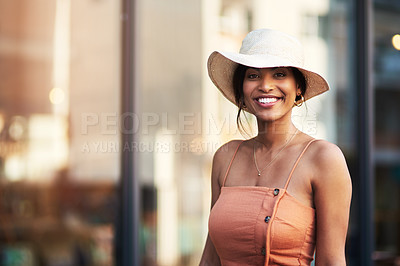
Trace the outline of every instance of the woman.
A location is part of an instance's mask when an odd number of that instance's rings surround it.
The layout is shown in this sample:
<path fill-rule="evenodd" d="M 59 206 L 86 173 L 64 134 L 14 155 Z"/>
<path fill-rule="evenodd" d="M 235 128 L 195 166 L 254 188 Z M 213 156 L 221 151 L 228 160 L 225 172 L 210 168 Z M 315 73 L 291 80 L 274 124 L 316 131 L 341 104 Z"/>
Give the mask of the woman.
<path fill-rule="evenodd" d="M 326 141 L 317 140 L 295 128 L 291 119 L 292 108 L 300 105 L 306 100 L 328 90 L 329 86 L 322 76 L 303 68 L 303 54 L 301 45 L 295 38 L 278 31 L 267 29 L 251 31 L 244 39 L 239 54 L 233 53 L 213 52 L 208 59 L 209 76 L 225 97 L 238 106 L 238 125 L 242 124 L 239 116 L 242 109 L 256 116 L 258 131 L 257 137 L 244 141 L 236 140 L 226 143 L 214 155 L 212 171 L 212 203 L 209 221 L 209 232 L 200 265 L 309 265 L 315 256 L 316 265 L 345 265 L 345 243 L 347 231 L 352 188 L 349 174 L 343 154 L 337 146 Z"/>

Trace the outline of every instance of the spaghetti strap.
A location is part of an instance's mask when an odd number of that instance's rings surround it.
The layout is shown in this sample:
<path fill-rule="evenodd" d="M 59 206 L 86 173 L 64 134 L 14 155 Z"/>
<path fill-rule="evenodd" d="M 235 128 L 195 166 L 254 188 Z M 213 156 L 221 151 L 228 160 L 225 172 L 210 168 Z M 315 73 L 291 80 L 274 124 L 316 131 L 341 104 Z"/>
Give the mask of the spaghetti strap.
<path fill-rule="evenodd" d="M 234 159 L 239 148 L 244 141 L 241 141 L 237 148 L 236 149 L 234 154 L 232 158 L 225 174 L 222 186 L 223 187 L 225 186 L 225 182 L 230 169 Z"/>
<path fill-rule="evenodd" d="M 319 140 L 317 139 L 311 139 L 313 140 L 309 141 L 297 159 L 290 173 L 285 185 L 284 189 L 287 189 L 289 183 L 291 179 L 292 175 L 298 164 L 301 158 L 305 152 L 312 142 Z"/>

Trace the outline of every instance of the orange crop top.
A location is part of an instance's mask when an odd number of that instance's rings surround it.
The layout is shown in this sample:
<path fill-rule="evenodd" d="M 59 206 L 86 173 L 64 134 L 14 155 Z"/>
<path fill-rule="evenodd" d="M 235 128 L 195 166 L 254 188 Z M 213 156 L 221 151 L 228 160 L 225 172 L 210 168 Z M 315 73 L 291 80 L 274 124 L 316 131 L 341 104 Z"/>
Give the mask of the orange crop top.
<path fill-rule="evenodd" d="M 291 171 L 284 188 L 273 188 L 253 186 L 247 186 L 225 187 L 225 181 L 240 144 L 237 147 L 226 173 L 219 198 L 211 210 L 209 221 L 209 234 L 223 265 L 231 266 L 256 265 L 309 265 L 313 259 L 315 247 L 315 209 L 305 205 L 289 194 L 286 190 L 295 169 L 305 151 L 314 140 L 310 140 L 297 159 Z"/>

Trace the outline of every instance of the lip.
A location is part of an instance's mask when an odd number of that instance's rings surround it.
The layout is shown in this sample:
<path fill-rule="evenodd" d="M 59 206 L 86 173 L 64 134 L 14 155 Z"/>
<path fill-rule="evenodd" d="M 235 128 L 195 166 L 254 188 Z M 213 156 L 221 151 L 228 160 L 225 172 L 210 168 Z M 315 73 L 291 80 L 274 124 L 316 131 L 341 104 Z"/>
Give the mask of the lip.
<path fill-rule="evenodd" d="M 255 103 L 259 106 L 263 107 L 264 108 L 268 108 L 273 106 L 281 102 L 283 98 L 281 97 L 274 96 L 268 95 L 264 96 L 260 96 L 256 98 L 253 99 Z"/>

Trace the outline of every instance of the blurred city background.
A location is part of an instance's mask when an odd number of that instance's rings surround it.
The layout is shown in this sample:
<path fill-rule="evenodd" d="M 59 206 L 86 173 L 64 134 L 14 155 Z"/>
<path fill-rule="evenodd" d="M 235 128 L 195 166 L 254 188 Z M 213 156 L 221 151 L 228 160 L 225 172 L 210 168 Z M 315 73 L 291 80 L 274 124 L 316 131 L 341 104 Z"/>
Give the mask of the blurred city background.
<path fill-rule="evenodd" d="M 236 107 L 222 97 L 209 80 L 206 67 L 207 56 L 214 50 L 238 51 L 241 41 L 248 31 L 258 28 L 272 28 L 282 30 L 299 38 L 305 46 L 306 65 L 326 77 L 332 90 L 296 109 L 292 117 L 299 128 L 314 137 L 326 139 L 339 145 L 344 152 L 353 178 L 354 191 L 346 253 L 349 265 L 400 265 L 400 2 L 395 0 L 318 0 L 33 0 L 0 0 L 0 265 L 10 266 L 129 265 L 198 265 L 207 233 L 207 224 L 210 205 L 210 170 L 213 153 L 225 142 L 234 138 L 250 138 L 255 131 L 248 129 L 248 135 L 241 135 L 236 126 Z M 250 127 L 254 121 L 249 117 Z"/>

